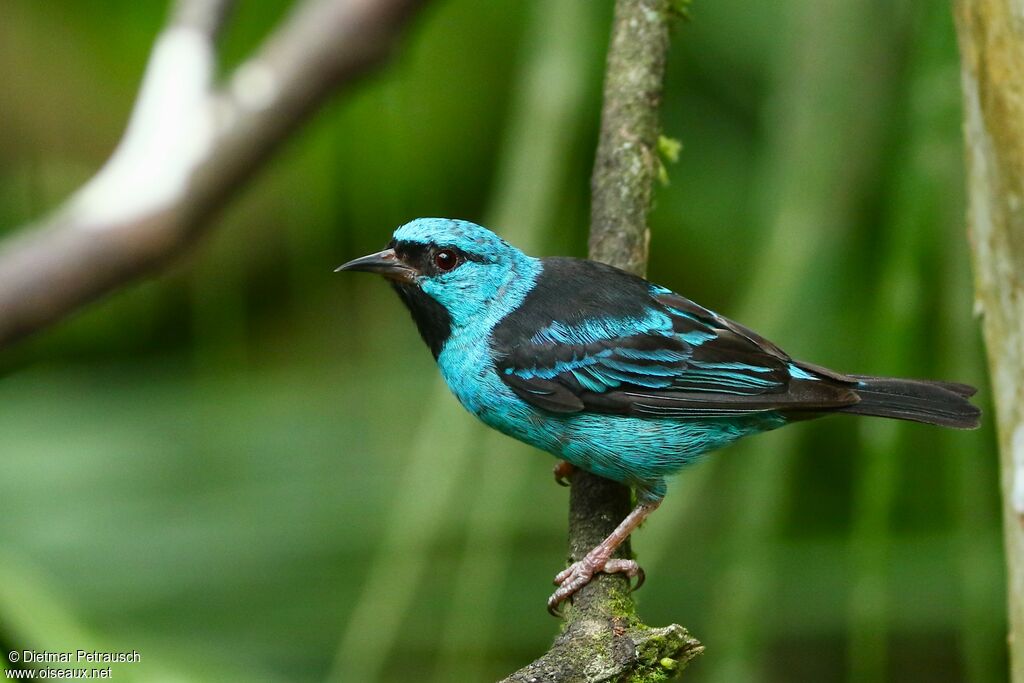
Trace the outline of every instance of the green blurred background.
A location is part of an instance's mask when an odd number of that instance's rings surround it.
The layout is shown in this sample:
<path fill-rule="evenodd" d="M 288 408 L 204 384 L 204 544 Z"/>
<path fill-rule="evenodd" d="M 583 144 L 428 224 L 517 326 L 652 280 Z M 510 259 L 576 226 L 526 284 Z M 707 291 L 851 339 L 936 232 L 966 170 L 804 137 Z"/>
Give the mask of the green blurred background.
<path fill-rule="evenodd" d="M 479 427 L 446 392 L 412 324 L 388 288 L 374 278 L 333 275 L 333 266 L 384 245 L 392 228 L 416 216 L 443 215 L 482 221 L 536 254 L 585 253 L 589 176 L 599 119 L 600 87 L 611 12 L 610 0 L 438 1 L 422 12 L 391 62 L 322 111 L 220 217 L 210 238 L 168 270 L 0 356 L 0 646 L 34 649 L 137 649 L 143 662 L 116 670 L 117 680 L 468 681 L 496 679 L 544 652 L 558 627 L 543 609 L 552 575 L 564 562 L 567 494 L 551 481 L 552 459 Z M 765 333 L 796 356 L 848 371 L 952 379 L 985 385 L 965 239 L 957 53 L 948 4 L 931 0 L 699 0 L 674 34 L 663 107 L 664 131 L 684 144 L 652 215 L 651 278 Z M 833 418 L 752 439 L 686 471 L 634 543 L 650 579 L 637 597 L 648 624 L 684 623 L 708 648 L 686 673 L 689 681 L 1005 681 L 1004 595 L 996 459 L 990 421 L 971 434 L 876 420 Z M 3 0 L 0 11 L 0 230 L 11 230 L 54 207 L 98 168 L 120 136 L 165 4 L 138 0 Z M 224 43 L 225 70 L 245 56 L 288 9 L 285 0 L 240 3 Z"/>

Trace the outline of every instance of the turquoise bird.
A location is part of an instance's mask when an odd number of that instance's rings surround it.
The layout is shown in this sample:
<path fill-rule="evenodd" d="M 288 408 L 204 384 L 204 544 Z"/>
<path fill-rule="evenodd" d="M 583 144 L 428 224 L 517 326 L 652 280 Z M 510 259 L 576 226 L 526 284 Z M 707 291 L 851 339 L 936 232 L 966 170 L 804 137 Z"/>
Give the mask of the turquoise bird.
<path fill-rule="evenodd" d="M 386 276 L 410 312 L 450 389 L 468 411 L 492 428 L 549 453 L 572 466 L 635 488 L 638 504 L 607 539 L 555 577 L 557 588 L 547 602 L 552 613 L 600 571 L 644 579 L 636 561 L 611 558 L 615 550 L 660 503 L 666 492 L 665 479 L 706 454 L 744 437 L 834 413 L 878 416 L 964 429 L 977 428 L 981 412 L 967 400 L 976 390 L 965 384 L 845 374 L 794 359 L 760 335 L 663 287 L 603 263 L 571 258 L 533 258 L 473 222 L 439 218 L 420 218 L 398 228 L 386 250 L 347 262 L 338 271 L 367 271 Z"/>

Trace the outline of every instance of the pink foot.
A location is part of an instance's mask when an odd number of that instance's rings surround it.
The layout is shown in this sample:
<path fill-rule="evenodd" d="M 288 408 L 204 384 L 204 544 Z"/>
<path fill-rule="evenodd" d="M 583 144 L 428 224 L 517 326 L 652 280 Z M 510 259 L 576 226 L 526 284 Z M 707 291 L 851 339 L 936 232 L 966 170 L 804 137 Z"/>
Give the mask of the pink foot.
<path fill-rule="evenodd" d="M 568 487 L 570 484 L 570 479 L 576 468 L 571 464 L 564 460 L 559 460 L 553 469 L 554 481 L 561 486 Z"/>
<path fill-rule="evenodd" d="M 558 588 L 548 599 L 548 611 L 554 616 L 561 616 L 559 608 L 562 603 L 570 598 L 584 586 L 590 582 L 595 574 L 599 572 L 608 574 L 623 573 L 630 579 L 637 578 L 637 584 L 632 590 L 638 589 L 643 585 L 645 578 L 645 573 L 635 560 L 607 559 L 600 556 L 587 555 L 583 560 L 574 563 L 555 576 L 554 583 Z"/>

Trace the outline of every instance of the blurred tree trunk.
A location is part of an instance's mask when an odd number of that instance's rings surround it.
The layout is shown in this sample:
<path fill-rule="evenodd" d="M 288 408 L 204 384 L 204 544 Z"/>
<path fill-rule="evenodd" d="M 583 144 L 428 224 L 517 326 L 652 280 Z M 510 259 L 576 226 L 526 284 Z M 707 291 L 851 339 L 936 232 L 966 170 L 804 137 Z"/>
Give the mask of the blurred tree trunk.
<path fill-rule="evenodd" d="M 1024 4 L 1018 0 L 955 0 L 954 7 L 961 53 L 970 232 L 974 259 L 977 309 L 982 313 L 998 426 L 1008 573 L 1008 595 L 1012 681 L 1024 683 Z"/>

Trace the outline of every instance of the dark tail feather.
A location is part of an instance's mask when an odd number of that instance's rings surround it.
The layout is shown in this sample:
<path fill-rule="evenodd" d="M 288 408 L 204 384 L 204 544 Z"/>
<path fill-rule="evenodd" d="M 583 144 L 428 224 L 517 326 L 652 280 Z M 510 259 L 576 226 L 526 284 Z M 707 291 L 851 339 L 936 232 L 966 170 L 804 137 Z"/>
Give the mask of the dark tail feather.
<path fill-rule="evenodd" d="M 935 381 L 862 376 L 850 376 L 858 381 L 855 391 L 861 399 L 858 403 L 841 408 L 838 412 L 893 418 L 962 429 L 971 429 L 979 427 L 981 410 L 966 400 L 976 392 L 976 388 L 963 384 Z"/>
<path fill-rule="evenodd" d="M 932 380 L 922 380 L 902 379 L 861 375 L 848 375 L 846 376 L 860 381 L 868 383 L 875 381 L 889 382 L 899 384 L 915 384 L 941 388 L 954 393 L 965 398 L 969 398 L 977 393 L 977 388 L 970 385 L 960 383 Z"/>

